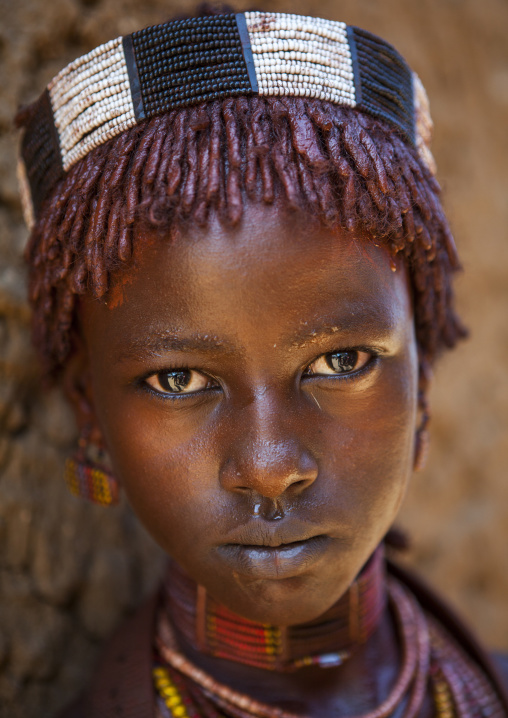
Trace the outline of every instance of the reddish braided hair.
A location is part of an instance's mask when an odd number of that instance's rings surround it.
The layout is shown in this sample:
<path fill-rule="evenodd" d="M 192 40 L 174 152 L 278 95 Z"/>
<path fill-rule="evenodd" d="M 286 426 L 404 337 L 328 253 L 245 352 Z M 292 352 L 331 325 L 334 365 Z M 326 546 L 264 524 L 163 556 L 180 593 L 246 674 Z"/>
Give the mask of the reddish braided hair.
<path fill-rule="evenodd" d="M 33 310 L 33 339 L 48 376 L 56 376 L 71 351 L 79 295 L 105 296 L 118 270 L 128 268 L 139 224 L 167 235 L 168 228 L 192 224 L 205 225 L 212 211 L 227 225 L 239 224 L 246 202 L 282 203 L 288 208 L 306 213 L 331 228 L 340 227 L 351 232 L 364 231 L 374 242 L 403 257 L 409 273 L 413 296 L 416 332 L 423 378 L 441 349 L 453 347 L 465 332 L 453 309 L 452 276 L 459 266 L 451 233 L 439 200 L 439 185 L 413 151 L 390 126 L 356 110 L 321 101 L 298 98 L 245 97 L 211 102 L 157 116 L 136 126 L 94 150 L 73 166 L 44 204 L 25 253 L 29 266 L 29 297 Z"/>

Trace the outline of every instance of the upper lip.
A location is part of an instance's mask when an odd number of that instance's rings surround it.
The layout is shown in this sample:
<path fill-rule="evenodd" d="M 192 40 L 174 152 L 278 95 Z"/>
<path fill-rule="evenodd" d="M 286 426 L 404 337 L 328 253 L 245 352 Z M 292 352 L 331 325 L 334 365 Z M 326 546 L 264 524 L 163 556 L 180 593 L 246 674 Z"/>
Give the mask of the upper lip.
<path fill-rule="evenodd" d="M 311 526 L 301 521 L 292 519 L 287 522 L 274 523 L 256 519 L 245 524 L 237 527 L 228 533 L 222 545 L 234 544 L 248 546 L 271 547 L 276 548 L 285 545 L 305 541 L 322 535 L 326 532 L 315 526 Z"/>

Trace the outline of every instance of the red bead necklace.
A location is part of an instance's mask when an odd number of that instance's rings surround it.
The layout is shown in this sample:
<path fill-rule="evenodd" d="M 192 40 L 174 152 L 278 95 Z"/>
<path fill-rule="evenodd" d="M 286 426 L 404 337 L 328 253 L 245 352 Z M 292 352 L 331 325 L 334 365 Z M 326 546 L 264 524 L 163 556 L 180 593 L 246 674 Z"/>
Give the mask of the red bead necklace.
<path fill-rule="evenodd" d="M 383 551 L 381 546 L 373 555 L 345 595 L 327 612 L 317 620 L 301 626 L 286 628 L 256 623 L 238 616 L 210 597 L 202 587 L 198 586 L 173 562 L 170 567 L 164 589 L 164 609 L 178 633 L 195 649 L 212 656 L 235 661 L 267 670 L 290 671 L 309 665 L 333 666 L 342 664 L 355 648 L 365 643 L 377 627 L 386 604 L 386 587 Z"/>

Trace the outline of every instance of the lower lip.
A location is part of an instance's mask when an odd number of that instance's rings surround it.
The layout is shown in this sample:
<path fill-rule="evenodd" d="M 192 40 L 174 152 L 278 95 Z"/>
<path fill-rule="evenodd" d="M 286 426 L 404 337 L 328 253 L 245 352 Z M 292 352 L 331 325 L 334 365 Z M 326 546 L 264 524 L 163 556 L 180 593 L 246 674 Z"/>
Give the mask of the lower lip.
<path fill-rule="evenodd" d="M 327 536 L 322 535 L 304 541 L 287 544 L 276 547 L 244 545 L 238 544 L 226 544 L 218 548 L 221 559 L 226 561 L 233 570 L 239 574 L 254 579 L 282 579 L 296 576 L 304 572 L 322 558 L 330 544 L 331 539 Z"/>

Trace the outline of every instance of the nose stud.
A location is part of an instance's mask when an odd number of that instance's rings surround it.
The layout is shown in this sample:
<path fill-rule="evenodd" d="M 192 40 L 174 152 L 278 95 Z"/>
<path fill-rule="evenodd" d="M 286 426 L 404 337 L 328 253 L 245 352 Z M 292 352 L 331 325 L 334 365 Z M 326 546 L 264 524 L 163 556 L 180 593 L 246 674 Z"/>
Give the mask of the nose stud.
<path fill-rule="evenodd" d="M 264 498 L 261 502 L 255 502 L 253 509 L 253 517 L 260 517 L 267 521 L 275 521 L 283 519 L 285 515 L 285 512 L 281 502 L 277 499 Z"/>

